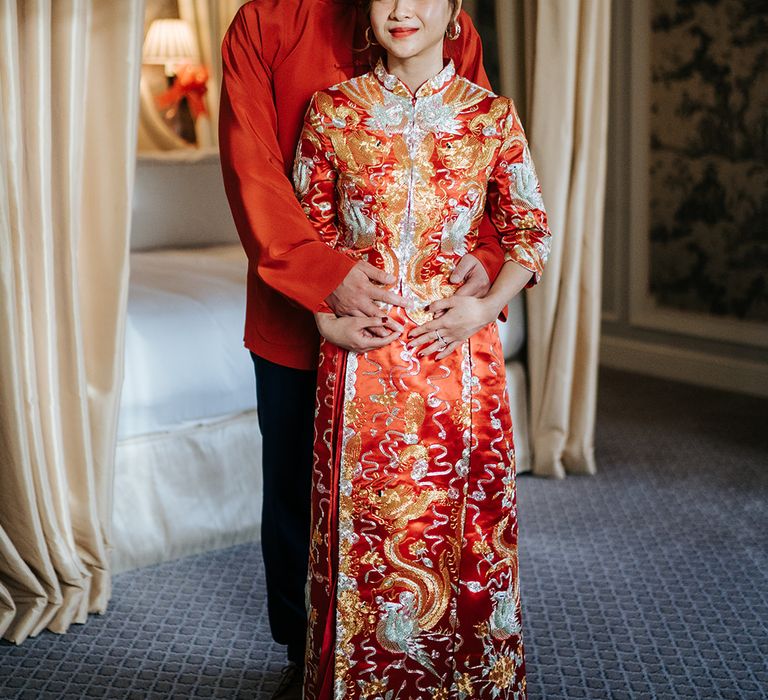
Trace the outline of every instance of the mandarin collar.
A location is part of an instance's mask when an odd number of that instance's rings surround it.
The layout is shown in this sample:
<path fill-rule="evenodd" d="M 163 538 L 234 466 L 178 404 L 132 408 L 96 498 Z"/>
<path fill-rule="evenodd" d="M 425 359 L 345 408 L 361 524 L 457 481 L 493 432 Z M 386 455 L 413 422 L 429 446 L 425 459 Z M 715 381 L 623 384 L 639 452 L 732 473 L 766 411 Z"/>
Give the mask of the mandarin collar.
<path fill-rule="evenodd" d="M 456 73 L 453 59 L 449 59 L 442 69 L 419 87 L 414 95 L 410 89 L 400 78 L 389 72 L 385 66 L 383 58 L 379 58 L 373 71 L 375 76 L 387 90 L 395 94 L 409 99 L 422 97 L 438 93 L 448 85 L 454 78 Z"/>

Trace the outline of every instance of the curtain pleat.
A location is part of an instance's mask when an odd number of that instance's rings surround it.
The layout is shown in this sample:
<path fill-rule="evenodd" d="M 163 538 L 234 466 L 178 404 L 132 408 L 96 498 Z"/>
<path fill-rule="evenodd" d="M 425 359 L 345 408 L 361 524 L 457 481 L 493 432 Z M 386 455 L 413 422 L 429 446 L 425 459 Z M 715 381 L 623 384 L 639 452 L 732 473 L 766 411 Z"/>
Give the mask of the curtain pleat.
<path fill-rule="evenodd" d="M 111 594 L 110 562 L 111 495 L 127 292 L 129 215 L 135 158 L 138 86 L 144 0 L 18 0 L 4 3 L 0 12 L 0 289 L 0 635 L 16 644 L 46 628 L 62 633 L 74 622 L 84 623 L 89 612 L 104 612 Z"/>
<path fill-rule="evenodd" d="M 599 337 L 603 218 L 607 141 L 610 0 L 526 0 L 526 35 L 533 35 L 532 63 L 530 72 L 528 126 L 533 157 L 539 172 L 553 236 L 552 251 L 543 280 L 527 294 L 528 326 L 528 363 L 530 372 L 533 473 L 562 479 L 568 473 L 595 474 L 594 440 Z"/>
<path fill-rule="evenodd" d="M 527 105 L 525 71 L 525 63 L 522 52 L 525 43 L 523 14 L 524 9 L 520 2 L 510 2 L 503 0 L 495 0 L 496 39 L 498 48 L 500 83 L 499 88 L 502 94 L 512 98 L 515 102 L 516 108 L 524 124 L 527 123 Z"/>

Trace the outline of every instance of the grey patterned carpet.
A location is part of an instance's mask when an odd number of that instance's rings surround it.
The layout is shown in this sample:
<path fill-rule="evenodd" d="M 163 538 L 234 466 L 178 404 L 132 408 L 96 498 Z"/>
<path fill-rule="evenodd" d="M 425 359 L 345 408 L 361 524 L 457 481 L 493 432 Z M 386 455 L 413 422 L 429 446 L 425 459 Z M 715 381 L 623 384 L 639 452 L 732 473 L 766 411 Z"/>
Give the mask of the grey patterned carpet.
<path fill-rule="evenodd" d="M 768 401 L 602 369 L 600 376 L 597 440 L 598 476 L 555 480 L 519 475 L 521 581 L 530 700 L 655 698 L 758 699 L 768 695 Z M 46 631 L 18 647 L 0 641 L 0 698 L 268 698 L 277 681 L 284 650 L 271 642 L 267 623 L 260 551 L 253 543 L 117 575 L 109 610 L 60 636 Z"/>

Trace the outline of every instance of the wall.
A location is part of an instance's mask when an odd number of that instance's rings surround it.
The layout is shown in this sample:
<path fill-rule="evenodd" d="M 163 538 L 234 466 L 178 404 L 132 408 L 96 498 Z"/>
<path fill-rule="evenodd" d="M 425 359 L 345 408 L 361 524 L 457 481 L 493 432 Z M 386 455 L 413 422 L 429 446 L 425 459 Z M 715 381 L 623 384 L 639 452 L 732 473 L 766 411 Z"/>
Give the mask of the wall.
<path fill-rule="evenodd" d="M 145 22 L 144 31 L 145 37 L 151 23 L 156 19 L 165 18 L 179 18 L 178 4 L 177 0 L 145 0 Z"/>
<path fill-rule="evenodd" d="M 768 324 L 766 320 L 766 200 L 765 119 L 766 41 L 750 34 L 749 0 L 709 0 L 705 3 L 668 0 L 614 0 L 612 26 L 611 107 L 605 241 L 601 362 L 607 365 L 695 383 L 768 396 Z M 752 104 L 740 105 L 754 87 Z"/>
<path fill-rule="evenodd" d="M 750 9 L 755 0 L 732 0 L 696 5 L 682 5 L 674 0 L 653 0 L 651 4 L 652 42 L 651 63 L 651 148 L 650 289 L 661 305 L 720 316 L 768 322 L 768 93 L 768 41 L 765 14 Z"/>

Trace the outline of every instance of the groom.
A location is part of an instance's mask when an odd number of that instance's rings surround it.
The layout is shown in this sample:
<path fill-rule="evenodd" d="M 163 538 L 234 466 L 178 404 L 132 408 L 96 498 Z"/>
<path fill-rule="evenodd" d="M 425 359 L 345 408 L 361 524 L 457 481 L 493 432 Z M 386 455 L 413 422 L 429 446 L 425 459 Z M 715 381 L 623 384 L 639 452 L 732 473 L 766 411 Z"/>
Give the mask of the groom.
<path fill-rule="evenodd" d="M 276 642 L 287 645 L 288 661 L 274 698 L 300 698 L 306 628 L 304 589 L 308 563 L 315 382 L 319 338 L 312 314 L 325 303 L 337 314 L 371 317 L 372 326 L 381 315 L 377 301 L 401 305 L 403 300 L 387 288 L 395 281 L 367 262 L 356 262 L 322 242 L 299 206 L 290 178 L 294 155 L 306 108 L 314 92 L 370 70 L 375 49 L 353 51 L 366 46 L 367 15 L 356 0 L 252 0 L 239 9 L 222 43 L 223 73 L 219 128 L 220 151 L 225 188 L 236 226 L 248 258 L 247 299 L 244 343 L 251 353 L 255 369 L 259 426 L 263 437 L 263 506 L 261 540 L 265 565 L 270 629 Z M 484 296 L 504 262 L 496 231 L 485 217 L 477 249 L 460 260 L 449 281 L 463 284 L 459 293 Z M 465 12 L 459 18 L 462 31 L 458 39 L 445 43 L 459 73 L 488 88 L 479 37 Z M 372 347 L 389 341 L 379 338 L 370 341 Z M 407 2 L 395 11 L 408 12 Z"/>

